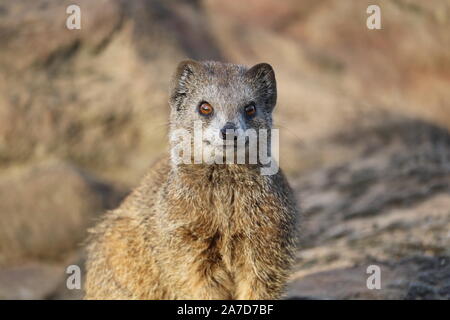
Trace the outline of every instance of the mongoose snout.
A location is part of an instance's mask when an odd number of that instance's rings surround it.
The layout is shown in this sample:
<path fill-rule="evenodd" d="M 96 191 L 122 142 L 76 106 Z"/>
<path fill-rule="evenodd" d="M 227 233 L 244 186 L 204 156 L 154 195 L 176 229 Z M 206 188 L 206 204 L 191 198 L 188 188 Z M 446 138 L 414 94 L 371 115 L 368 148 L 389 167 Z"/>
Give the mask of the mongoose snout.
<path fill-rule="evenodd" d="M 223 140 L 232 139 L 237 140 L 237 135 L 235 132 L 236 128 L 237 129 L 235 124 L 232 122 L 227 122 L 220 131 L 220 135 Z"/>

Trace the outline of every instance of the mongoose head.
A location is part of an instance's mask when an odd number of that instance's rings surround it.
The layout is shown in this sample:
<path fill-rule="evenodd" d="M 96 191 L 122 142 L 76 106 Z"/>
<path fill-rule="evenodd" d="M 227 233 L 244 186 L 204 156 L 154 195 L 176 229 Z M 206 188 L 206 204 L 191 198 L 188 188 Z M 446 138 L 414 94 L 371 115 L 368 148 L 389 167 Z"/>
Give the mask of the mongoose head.
<path fill-rule="evenodd" d="M 250 68 L 240 65 L 216 62 L 199 62 L 187 59 L 179 64 L 173 77 L 170 90 L 170 98 L 169 103 L 171 108 L 170 121 L 170 132 L 181 128 L 193 134 L 194 123 L 200 121 L 202 125 L 202 150 L 209 149 L 223 148 L 224 143 L 228 143 L 231 131 L 235 140 L 246 133 L 247 129 L 255 129 L 257 133 L 261 129 L 272 129 L 272 112 L 275 106 L 277 97 L 276 82 L 273 68 L 268 63 L 260 63 Z"/>

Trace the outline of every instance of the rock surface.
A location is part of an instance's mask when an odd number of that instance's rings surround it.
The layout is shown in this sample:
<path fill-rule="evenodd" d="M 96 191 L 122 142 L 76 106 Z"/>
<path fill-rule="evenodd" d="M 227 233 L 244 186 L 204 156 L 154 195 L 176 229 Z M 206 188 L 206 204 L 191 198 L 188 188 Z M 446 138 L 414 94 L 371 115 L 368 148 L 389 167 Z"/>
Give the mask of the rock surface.
<path fill-rule="evenodd" d="M 378 143 L 380 129 L 386 129 L 386 125 L 363 132 L 359 132 L 358 139 L 351 139 L 352 146 L 362 142 L 368 149 L 356 159 L 344 165 L 319 170 L 300 177 L 295 183 L 304 212 L 301 241 L 297 264 L 287 296 L 304 296 L 346 299 L 351 298 L 374 299 L 448 299 L 448 282 L 450 278 L 450 169 L 449 165 L 450 135 L 444 130 L 421 123 L 397 123 L 396 128 L 382 133 L 383 143 Z M 369 265 L 376 265 L 381 268 L 382 290 L 369 290 L 365 283 L 369 276 L 366 272 Z"/>
<path fill-rule="evenodd" d="M 79 169 L 64 163 L 54 163 L 50 162 L 37 165 L 25 170 L 16 170 L 0 177 L 0 211 L 1 215 L 0 234 L 0 267 L 29 261 L 34 259 L 59 260 L 72 253 L 71 251 L 80 247 L 86 235 L 86 230 L 105 209 L 115 207 L 123 195 L 112 187 L 98 180 Z"/>

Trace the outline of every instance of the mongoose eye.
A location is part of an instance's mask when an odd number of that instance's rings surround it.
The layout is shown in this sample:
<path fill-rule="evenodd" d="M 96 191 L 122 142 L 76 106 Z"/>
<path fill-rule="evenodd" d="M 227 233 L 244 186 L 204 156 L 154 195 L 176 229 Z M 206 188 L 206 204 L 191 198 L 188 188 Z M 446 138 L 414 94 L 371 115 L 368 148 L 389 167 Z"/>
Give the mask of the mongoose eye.
<path fill-rule="evenodd" d="M 247 116 L 253 116 L 256 112 L 256 108 L 254 104 L 255 103 L 250 103 L 252 104 L 247 105 L 244 110 Z"/>
<path fill-rule="evenodd" d="M 210 104 L 206 102 L 202 102 L 199 106 L 199 113 L 202 115 L 209 115 L 213 112 L 213 108 Z"/>

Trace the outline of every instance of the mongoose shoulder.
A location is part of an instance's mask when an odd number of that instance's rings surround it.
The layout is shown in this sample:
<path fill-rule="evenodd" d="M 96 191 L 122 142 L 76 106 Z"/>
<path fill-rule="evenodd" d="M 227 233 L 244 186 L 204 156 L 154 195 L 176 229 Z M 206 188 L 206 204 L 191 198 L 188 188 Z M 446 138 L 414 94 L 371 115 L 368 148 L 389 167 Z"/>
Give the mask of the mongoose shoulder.
<path fill-rule="evenodd" d="M 298 212 L 293 193 L 281 170 L 271 175 L 261 175 L 261 164 L 217 163 L 177 163 L 172 154 L 158 161 L 135 190 L 123 202 L 119 208 L 106 214 L 101 222 L 92 229 L 88 250 L 86 289 L 86 299 L 278 299 L 282 293 L 294 255 Z M 249 69 L 242 66 L 212 62 L 197 62 L 189 60 L 181 62 L 173 78 L 169 102 L 171 109 L 169 134 L 173 150 L 175 142 L 172 133 L 181 127 L 192 133 L 193 121 L 201 121 L 205 126 L 201 148 L 206 149 L 222 148 L 229 136 L 223 132 L 223 128 L 232 126 L 237 137 L 247 128 L 270 129 L 272 125 L 272 113 L 276 100 L 276 88 L 273 70 L 268 64 L 260 64 Z M 237 149 L 236 140 L 231 148 Z"/>

